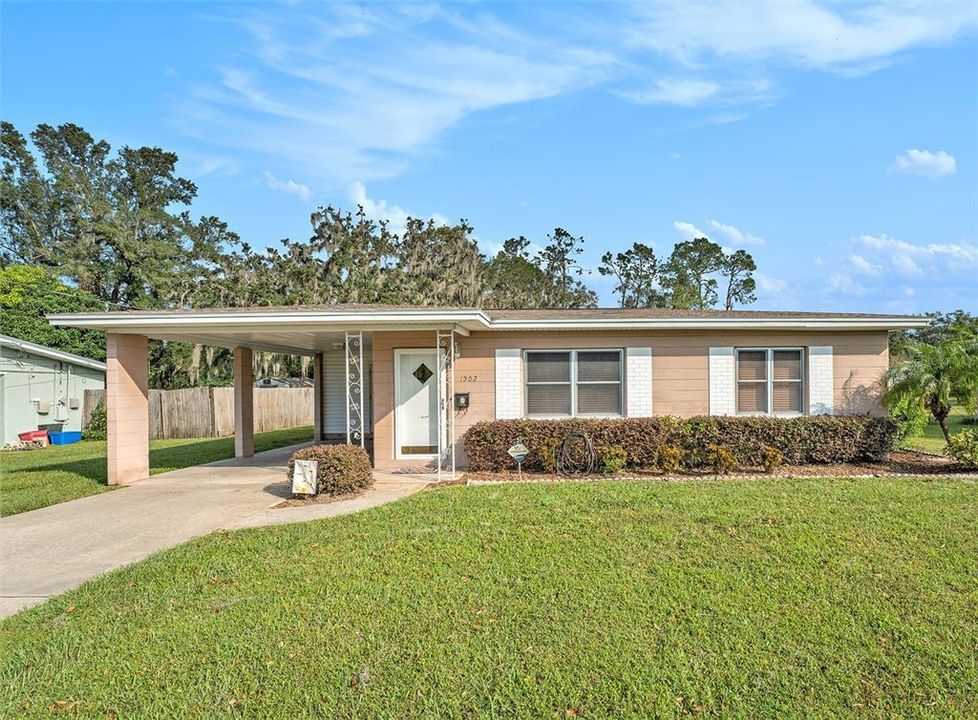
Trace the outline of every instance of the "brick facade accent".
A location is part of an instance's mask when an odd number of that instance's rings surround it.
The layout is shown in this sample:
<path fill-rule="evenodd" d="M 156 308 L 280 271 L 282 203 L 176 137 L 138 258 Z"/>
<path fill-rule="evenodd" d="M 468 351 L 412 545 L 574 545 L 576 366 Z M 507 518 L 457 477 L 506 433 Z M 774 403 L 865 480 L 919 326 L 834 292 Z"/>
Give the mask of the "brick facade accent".
<path fill-rule="evenodd" d="M 625 386 L 626 398 L 626 417 L 651 417 L 653 412 L 652 403 L 652 347 L 627 347 L 626 352 Z"/>
<path fill-rule="evenodd" d="M 736 415 L 736 407 L 735 356 L 734 347 L 709 347 L 709 409 L 710 415 Z"/>
<path fill-rule="evenodd" d="M 515 419 L 523 416 L 521 351 L 518 347 L 514 349 L 495 349 L 495 419 Z"/>
<path fill-rule="evenodd" d="M 813 415 L 828 414 L 834 414 L 834 393 L 833 346 L 809 346 L 808 352 L 809 413 Z"/>

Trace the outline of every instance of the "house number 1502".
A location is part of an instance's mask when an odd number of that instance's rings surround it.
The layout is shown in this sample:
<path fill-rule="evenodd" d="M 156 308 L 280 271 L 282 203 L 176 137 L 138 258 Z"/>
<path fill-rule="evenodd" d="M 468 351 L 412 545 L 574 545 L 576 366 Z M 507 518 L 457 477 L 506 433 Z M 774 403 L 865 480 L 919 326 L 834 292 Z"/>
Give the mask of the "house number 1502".
<path fill-rule="evenodd" d="M 477 375 L 462 375 L 458 377 L 458 382 L 475 382 L 479 379 Z"/>

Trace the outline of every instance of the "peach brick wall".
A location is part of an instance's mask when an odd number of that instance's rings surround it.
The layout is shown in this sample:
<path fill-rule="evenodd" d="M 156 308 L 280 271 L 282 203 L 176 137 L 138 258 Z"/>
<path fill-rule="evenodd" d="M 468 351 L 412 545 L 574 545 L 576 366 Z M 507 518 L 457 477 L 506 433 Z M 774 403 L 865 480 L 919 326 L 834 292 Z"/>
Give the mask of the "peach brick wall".
<path fill-rule="evenodd" d="M 107 481 L 109 485 L 126 484 L 149 477 L 148 360 L 148 342 L 145 336 L 109 333 L 106 337 L 107 342 L 106 403 L 107 429 Z"/>
<path fill-rule="evenodd" d="M 469 337 L 457 336 L 456 341 L 461 353 L 455 365 L 456 392 L 470 392 L 470 410 L 456 414 L 456 435 L 459 440 L 458 459 L 464 464 L 461 439 L 467 429 L 476 422 L 495 418 L 495 350 L 501 348 L 543 349 L 652 347 L 652 408 L 655 415 L 695 416 L 709 414 L 709 348 L 717 346 L 749 347 L 754 346 L 832 346 L 835 414 L 883 413 L 876 384 L 888 365 L 888 337 L 885 331 L 864 332 L 654 331 L 599 333 L 593 332 L 475 332 Z M 373 396 L 375 465 L 379 468 L 411 467 L 411 461 L 394 461 L 394 417 L 393 352 L 395 348 L 434 347 L 435 331 L 412 331 L 408 332 L 373 333 Z"/>

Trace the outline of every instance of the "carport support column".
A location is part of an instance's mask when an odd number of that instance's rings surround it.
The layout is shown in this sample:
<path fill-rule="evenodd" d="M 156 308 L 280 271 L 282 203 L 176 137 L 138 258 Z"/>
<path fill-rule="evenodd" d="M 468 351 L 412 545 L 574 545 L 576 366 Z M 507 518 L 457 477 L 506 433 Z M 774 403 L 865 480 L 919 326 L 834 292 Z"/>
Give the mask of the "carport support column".
<path fill-rule="evenodd" d="M 145 336 L 109 333 L 106 337 L 107 343 L 106 380 L 107 458 L 107 481 L 109 485 L 122 485 L 147 478 L 149 473 L 148 363 L 148 340 Z"/>
<path fill-rule="evenodd" d="M 235 457 L 251 457 L 254 453 L 253 374 L 253 352 L 250 348 L 242 347 L 236 347 L 234 351 L 234 417 Z"/>
<path fill-rule="evenodd" d="M 322 440 L 324 435 L 323 418 L 323 409 L 324 355 L 323 353 L 316 353 L 314 356 L 313 368 L 314 404 L 314 441 L 318 442 Z"/>

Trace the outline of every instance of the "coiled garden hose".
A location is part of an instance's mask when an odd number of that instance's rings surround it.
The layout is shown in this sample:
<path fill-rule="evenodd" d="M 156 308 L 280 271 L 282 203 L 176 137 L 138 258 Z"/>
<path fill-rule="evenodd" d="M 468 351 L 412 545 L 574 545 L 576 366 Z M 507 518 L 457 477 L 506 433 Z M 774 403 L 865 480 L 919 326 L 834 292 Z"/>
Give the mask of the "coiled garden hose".
<path fill-rule="evenodd" d="M 556 453 L 556 467 L 558 474 L 565 476 L 579 476 L 592 474 L 595 470 L 597 465 L 597 455 L 592 441 L 589 436 L 581 432 L 573 432 L 567 434 L 562 441 Z M 580 457 L 580 452 L 575 450 L 574 445 L 578 442 L 583 443 L 583 457 Z"/>

